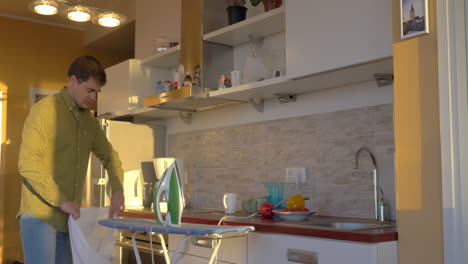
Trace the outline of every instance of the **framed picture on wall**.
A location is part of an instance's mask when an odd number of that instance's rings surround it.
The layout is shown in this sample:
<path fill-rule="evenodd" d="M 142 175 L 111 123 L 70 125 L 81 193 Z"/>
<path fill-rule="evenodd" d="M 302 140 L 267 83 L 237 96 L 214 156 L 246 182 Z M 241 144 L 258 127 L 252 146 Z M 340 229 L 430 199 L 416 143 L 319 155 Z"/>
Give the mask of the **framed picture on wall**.
<path fill-rule="evenodd" d="M 428 22 L 428 0 L 400 0 L 400 7 L 401 29 L 401 39 L 411 38 L 416 36 L 429 33 Z"/>
<path fill-rule="evenodd" d="M 30 88 L 29 101 L 29 107 L 31 110 L 32 105 L 47 96 L 60 92 L 60 90 L 55 89 L 37 88 Z"/>

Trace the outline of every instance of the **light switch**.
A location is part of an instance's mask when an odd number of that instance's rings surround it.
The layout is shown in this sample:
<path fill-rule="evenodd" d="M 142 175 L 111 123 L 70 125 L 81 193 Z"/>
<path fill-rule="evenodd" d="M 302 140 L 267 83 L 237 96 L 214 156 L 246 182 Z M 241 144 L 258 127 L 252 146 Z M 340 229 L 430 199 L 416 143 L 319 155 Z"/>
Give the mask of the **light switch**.
<path fill-rule="evenodd" d="M 295 167 L 291 168 L 286 168 L 286 182 L 289 183 L 305 183 L 306 181 L 306 168 L 300 167 Z"/>

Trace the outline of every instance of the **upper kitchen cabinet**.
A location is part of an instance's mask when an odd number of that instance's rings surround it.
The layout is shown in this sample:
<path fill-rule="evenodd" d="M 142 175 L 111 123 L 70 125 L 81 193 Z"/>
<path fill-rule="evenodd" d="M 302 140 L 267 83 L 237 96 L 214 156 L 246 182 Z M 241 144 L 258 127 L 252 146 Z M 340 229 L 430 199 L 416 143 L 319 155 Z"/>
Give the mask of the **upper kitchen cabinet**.
<path fill-rule="evenodd" d="M 261 3 L 256 9 L 248 5 L 247 19 L 231 25 L 227 25 L 226 3 L 222 1 L 205 0 L 203 23 L 204 28 L 203 43 L 203 84 L 210 89 L 210 97 L 242 101 L 259 102 L 259 99 L 268 99 L 281 96 L 299 94 L 317 90 L 342 86 L 376 79 L 376 74 L 380 74 L 388 84 L 393 72 L 392 48 L 391 3 L 384 0 L 360 0 L 343 3 L 337 0 L 327 1 L 294 0 L 284 1 L 281 7 L 265 12 Z M 240 83 L 226 89 L 218 89 L 221 85 L 219 80 L 222 75 L 230 78 L 231 71 L 240 71 Z"/>
<path fill-rule="evenodd" d="M 210 88 L 210 97 L 220 98 L 243 101 L 249 101 L 246 96 L 239 97 L 232 93 L 240 89 L 251 91 L 261 89 L 270 85 L 283 82 L 285 78 L 277 78 L 273 80 L 275 70 L 284 76 L 285 72 L 285 6 L 265 12 L 262 4 L 256 7 L 246 4 L 247 10 L 246 20 L 229 25 L 226 1 L 204 0 L 203 27 L 203 86 Z M 240 73 L 238 82 L 233 82 L 233 87 L 226 89 L 220 83 L 220 79 L 223 75 L 231 79 L 231 71 L 236 71 Z"/>
<path fill-rule="evenodd" d="M 153 67 L 144 66 L 140 60 L 131 59 L 117 64 L 106 69 L 107 79 L 107 83 L 99 95 L 98 100 L 98 115 L 110 114 L 110 119 L 118 120 L 133 121 L 133 118 L 138 116 L 144 119 L 152 119 L 164 117 L 172 114 L 166 111 L 155 109 L 143 108 L 143 98 L 154 94 L 153 87 L 154 80 L 169 78 L 169 71 L 160 71 Z M 156 59 L 151 62 L 155 63 Z M 151 61 L 147 61 L 149 64 Z"/>
<path fill-rule="evenodd" d="M 143 98 L 155 95 L 157 92 L 155 88 L 156 80 L 164 81 L 173 79 L 173 73 L 178 67 L 180 55 L 180 46 L 176 46 L 163 51 L 156 51 L 158 40 L 163 39 L 167 42 L 180 42 L 181 22 L 181 0 L 166 1 L 158 0 L 151 1 L 136 1 L 135 5 L 134 42 L 136 59 L 130 59 L 106 69 L 108 82 L 100 94 L 98 101 L 98 115 L 110 113 L 110 119 L 115 120 L 139 122 L 164 118 L 177 115 L 177 112 L 159 109 L 143 107 Z"/>
<path fill-rule="evenodd" d="M 324 1 L 294 0 L 286 3 L 286 67 L 288 78 L 294 79 L 310 75 L 367 63 L 375 63 L 375 66 L 370 66 L 371 72 L 367 71 L 368 67 L 361 71 L 353 73 L 372 76 L 373 73 L 392 73 L 392 2 L 387 0 L 356 0 L 352 1 L 330 0 Z"/>

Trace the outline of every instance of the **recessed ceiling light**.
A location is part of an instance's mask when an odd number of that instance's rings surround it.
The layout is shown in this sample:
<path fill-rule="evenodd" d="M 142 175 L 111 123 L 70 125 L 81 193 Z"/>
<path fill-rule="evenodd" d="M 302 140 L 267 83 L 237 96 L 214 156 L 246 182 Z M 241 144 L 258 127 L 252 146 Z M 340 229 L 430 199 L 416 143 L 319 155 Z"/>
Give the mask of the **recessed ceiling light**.
<path fill-rule="evenodd" d="M 55 15 L 57 12 L 58 11 L 57 4 L 55 1 L 43 0 L 39 0 L 34 2 L 34 12 L 35 12 L 42 15 Z"/>
<path fill-rule="evenodd" d="M 118 15 L 112 12 L 107 12 L 99 15 L 98 21 L 99 25 L 107 27 L 115 27 L 120 25 L 121 23 L 121 17 Z"/>
<path fill-rule="evenodd" d="M 77 5 L 74 5 L 68 2 L 72 0 L 33 0 L 28 4 L 28 8 L 33 12 L 43 15 L 53 15 L 57 14 L 67 19 L 77 22 L 85 22 L 90 21 L 95 24 L 106 27 L 116 27 L 126 23 L 126 16 L 120 13 L 117 13 L 113 11 L 99 8 L 94 6 L 80 5 L 80 0 L 76 0 Z"/>
<path fill-rule="evenodd" d="M 67 16 L 70 20 L 78 22 L 85 22 L 90 20 L 91 18 L 91 12 L 89 8 L 81 6 L 76 6 L 71 8 L 70 9 L 69 7 Z"/>

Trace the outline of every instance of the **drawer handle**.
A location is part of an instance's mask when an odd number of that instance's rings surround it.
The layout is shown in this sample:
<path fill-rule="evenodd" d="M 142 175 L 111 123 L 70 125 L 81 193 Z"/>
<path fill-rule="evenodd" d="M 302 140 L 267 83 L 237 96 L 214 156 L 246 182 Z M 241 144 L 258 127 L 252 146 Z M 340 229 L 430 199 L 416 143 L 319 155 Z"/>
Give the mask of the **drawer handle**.
<path fill-rule="evenodd" d="M 310 264 L 318 264 L 318 252 L 300 250 L 294 249 L 288 249 L 287 253 L 288 259 L 288 261 L 301 263 Z"/>

